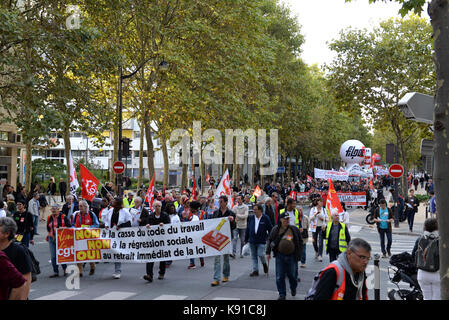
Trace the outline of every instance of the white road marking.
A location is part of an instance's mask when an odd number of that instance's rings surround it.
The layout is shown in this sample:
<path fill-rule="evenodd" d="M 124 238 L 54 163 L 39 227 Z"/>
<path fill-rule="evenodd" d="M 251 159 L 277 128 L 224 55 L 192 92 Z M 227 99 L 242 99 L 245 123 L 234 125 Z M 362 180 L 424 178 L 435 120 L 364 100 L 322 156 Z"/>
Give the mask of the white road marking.
<path fill-rule="evenodd" d="M 216 297 L 211 300 L 242 300 L 239 298 L 223 297 Z"/>
<path fill-rule="evenodd" d="M 132 296 L 136 295 L 136 293 L 134 292 L 125 292 L 117 291 L 113 291 L 98 297 L 92 300 L 124 300 Z"/>
<path fill-rule="evenodd" d="M 37 300 L 64 300 L 69 298 L 80 294 L 80 291 L 58 291 L 56 293 L 44 296 L 42 296 L 38 298 L 35 299 Z"/>
<path fill-rule="evenodd" d="M 170 295 L 162 295 L 152 300 L 184 300 L 188 297 L 186 296 Z"/>

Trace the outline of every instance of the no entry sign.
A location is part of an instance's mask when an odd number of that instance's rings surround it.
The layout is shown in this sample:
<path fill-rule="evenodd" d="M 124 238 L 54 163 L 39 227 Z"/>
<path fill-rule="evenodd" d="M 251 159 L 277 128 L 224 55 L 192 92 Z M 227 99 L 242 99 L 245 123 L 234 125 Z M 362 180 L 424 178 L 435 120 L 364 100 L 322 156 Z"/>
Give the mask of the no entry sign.
<path fill-rule="evenodd" d="M 124 163 L 120 161 L 115 161 L 117 162 L 114 162 L 113 166 L 113 170 L 116 174 L 120 174 L 124 172 L 125 168 L 125 167 Z"/>
<path fill-rule="evenodd" d="M 404 172 L 404 169 L 402 165 L 398 164 L 392 164 L 389 169 L 389 174 L 394 178 L 398 178 L 402 176 Z"/>

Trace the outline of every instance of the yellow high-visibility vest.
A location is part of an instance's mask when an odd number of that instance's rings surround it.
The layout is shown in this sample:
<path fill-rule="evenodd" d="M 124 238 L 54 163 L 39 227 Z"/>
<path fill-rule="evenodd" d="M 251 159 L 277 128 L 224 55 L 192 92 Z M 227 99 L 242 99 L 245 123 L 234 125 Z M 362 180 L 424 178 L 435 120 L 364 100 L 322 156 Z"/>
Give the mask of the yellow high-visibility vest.
<path fill-rule="evenodd" d="M 339 248 L 340 252 L 345 252 L 347 249 L 347 245 L 345 229 L 346 227 L 344 223 L 340 223 L 340 225 L 343 227 L 340 229 L 339 236 Z M 333 224 L 334 223 L 330 222 L 327 225 L 326 231 L 325 246 L 326 251 L 327 251 L 328 241 L 331 228 Z"/>

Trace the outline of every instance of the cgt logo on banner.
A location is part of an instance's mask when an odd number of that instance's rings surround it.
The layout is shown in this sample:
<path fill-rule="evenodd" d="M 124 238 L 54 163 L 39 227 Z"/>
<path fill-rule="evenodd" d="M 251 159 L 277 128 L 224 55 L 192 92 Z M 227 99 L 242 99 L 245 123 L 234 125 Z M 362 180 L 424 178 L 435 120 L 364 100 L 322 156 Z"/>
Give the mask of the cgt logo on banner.
<path fill-rule="evenodd" d="M 141 263 L 194 258 L 220 255 L 232 253 L 230 224 L 227 219 L 219 218 L 199 221 L 182 223 L 174 225 L 169 224 L 162 226 L 140 227 L 116 229 L 82 228 L 62 228 L 57 230 L 57 264 L 92 262 L 114 262 Z"/>

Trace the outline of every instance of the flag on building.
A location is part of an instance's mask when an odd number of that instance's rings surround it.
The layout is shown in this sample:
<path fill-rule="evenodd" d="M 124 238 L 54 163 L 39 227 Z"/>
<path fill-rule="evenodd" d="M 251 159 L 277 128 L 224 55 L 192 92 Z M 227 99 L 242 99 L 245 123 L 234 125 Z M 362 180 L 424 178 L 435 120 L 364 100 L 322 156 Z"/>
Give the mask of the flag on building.
<path fill-rule="evenodd" d="M 77 198 L 76 194 L 76 190 L 77 190 L 79 186 L 79 182 L 78 182 L 75 168 L 74 163 L 70 152 L 70 160 L 69 158 L 70 164 L 70 191 L 72 195 L 76 198 Z"/>
<path fill-rule="evenodd" d="M 96 194 L 98 189 L 99 184 L 99 180 L 82 164 L 80 164 L 81 189 L 82 198 L 89 201 L 92 201 Z"/>

